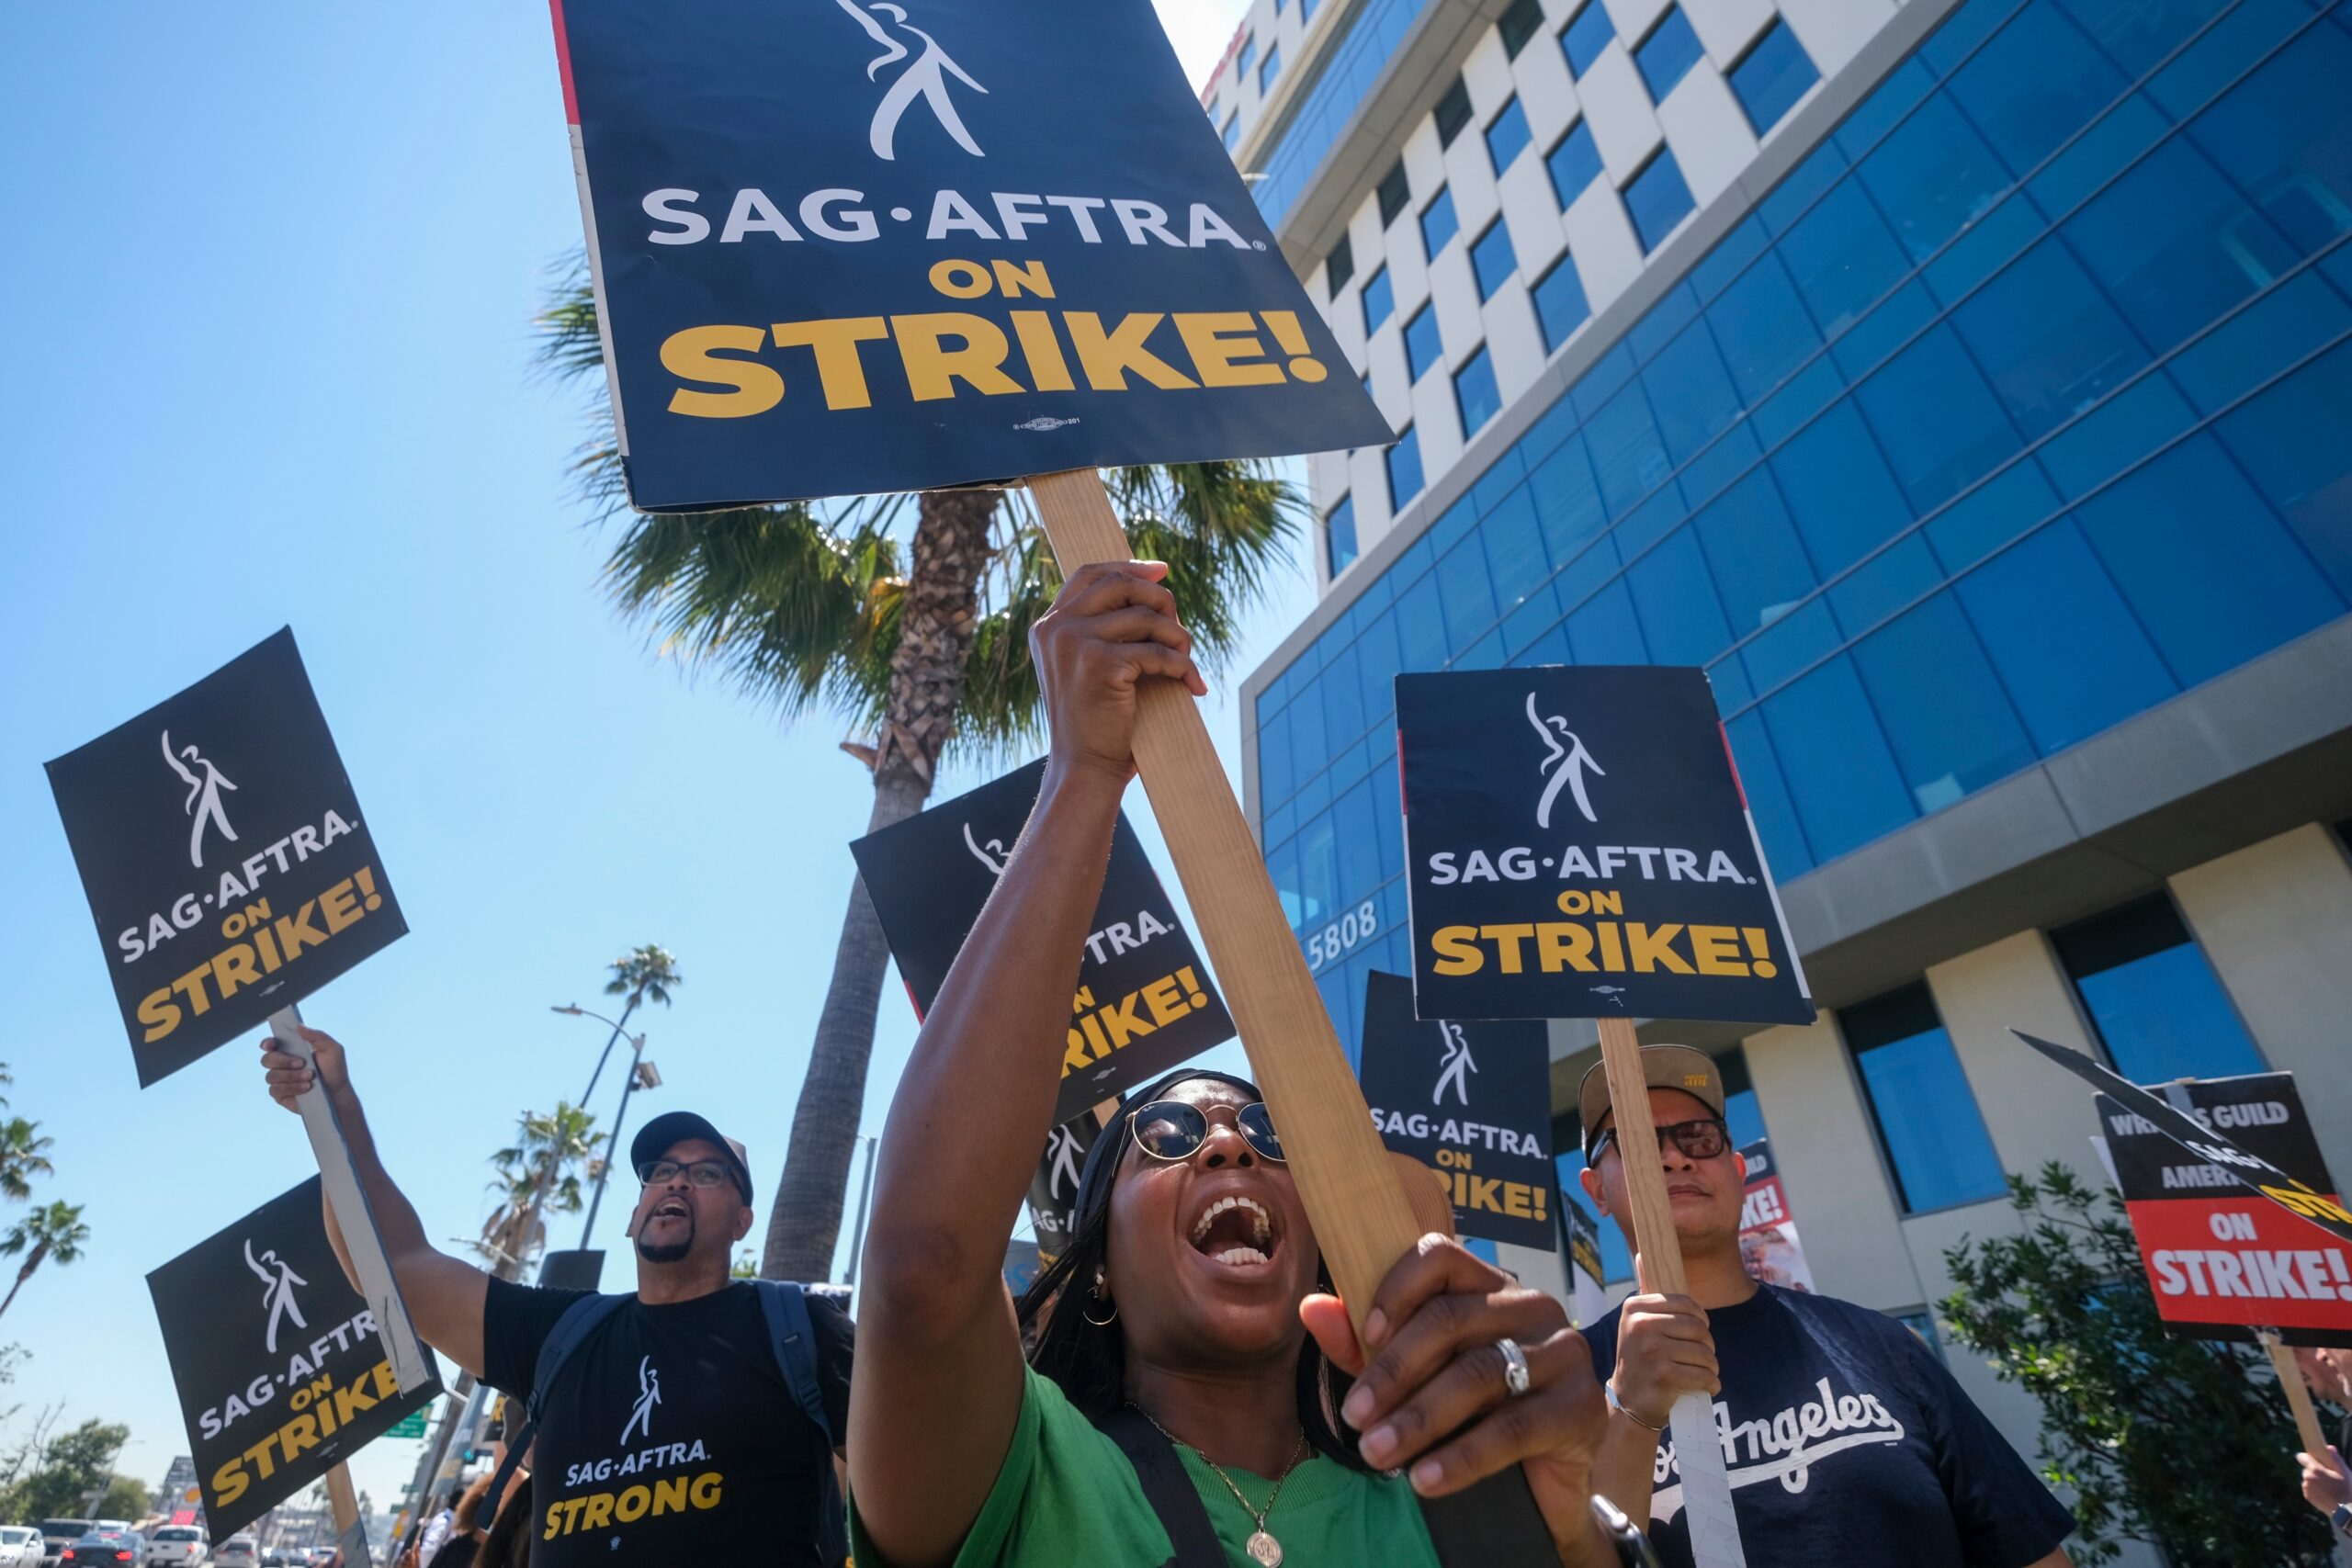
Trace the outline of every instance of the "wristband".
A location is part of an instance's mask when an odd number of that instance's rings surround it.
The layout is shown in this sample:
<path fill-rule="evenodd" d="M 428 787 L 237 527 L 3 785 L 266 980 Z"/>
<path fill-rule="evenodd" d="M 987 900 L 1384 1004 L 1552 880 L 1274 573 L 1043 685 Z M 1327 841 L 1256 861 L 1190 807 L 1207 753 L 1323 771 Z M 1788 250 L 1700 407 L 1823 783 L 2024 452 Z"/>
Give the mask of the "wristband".
<path fill-rule="evenodd" d="M 1604 1382 L 1607 1402 L 1611 1408 L 1623 1415 L 1638 1426 L 1655 1434 L 1663 1434 L 1664 1426 L 1652 1424 L 1622 1402 L 1612 1380 Z"/>
<path fill-rule="evenodd" d="M 2352 1539 L 2352 1505 L 2339 1504 L 2331 1512 L 2331 1523 L 2338 1534 Z"/>

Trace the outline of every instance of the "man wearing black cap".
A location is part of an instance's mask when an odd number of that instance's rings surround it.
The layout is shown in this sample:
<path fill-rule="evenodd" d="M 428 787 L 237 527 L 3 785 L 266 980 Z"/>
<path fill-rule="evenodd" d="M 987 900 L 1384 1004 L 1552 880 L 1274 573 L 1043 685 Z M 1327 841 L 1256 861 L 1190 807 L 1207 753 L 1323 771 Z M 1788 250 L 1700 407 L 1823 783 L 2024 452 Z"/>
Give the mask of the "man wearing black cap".
<path fill-rule="evenodd" d="M 836 1566 L 840 1561 L 834 1463 L 845 1440 L 854 1327 L 835 1299 L 813 1291 L 730 1279 L 730 1253 L 752 1224 L 752 1182 L 743 1147 L 697 1114 L 675 1111 L 652 1119 L 632 1139 L 631 1162 L 643 1184 L 628 1227 L 637 1251 L 637 1292 L 617 1297 L 510 1284 L 432 1247 L 414 1211 L 385 1172 L 347 1075 L 344 1049 L 324 1033 L 305 1030 L 418 1336 L 490 1385 L 527 1402 L 537 1420 L 532 1501 L 534 1568 L 636 1568 L 700 1561 Z M 288 1107 L 311 1081 L 308 1066 L 264 1042 L 269 1092 Z M 331 1205 L 328 1233 L 350 1269 Z"/>
<path fill-rule="evenodd" d="M 1640 1053 L 1690 1294 L 1639 1293 L 1585 1330 L 1612 1410 L 1591 1483 L 1646 1527 L 1669 1565 L 1692 1562 L 1668 1413 L 1683 1393 L 1710 1393 L 1747 1557 L 1752 1564 L 1836 1564 L 1847 1568 L 2065 1568 L 2063 1542 L 2075 1522 L 1917 1337 L 1894 1320 L 1856 1304 L 1760 1283 L 1747 1275 L 1738 1243 L 1746 1167 L 1727 1137 L 1723 1082 L 1711 1056 L 1684 1045 L 1644 1045 Z M 1635 1247 L 1606 1073 L 1596 1065 L 1580 1084 L 1579 1109 L 1587 1162 L 1581 1183 L 1602 1214 L 1618 1218 L 1630 1248 Z"/>

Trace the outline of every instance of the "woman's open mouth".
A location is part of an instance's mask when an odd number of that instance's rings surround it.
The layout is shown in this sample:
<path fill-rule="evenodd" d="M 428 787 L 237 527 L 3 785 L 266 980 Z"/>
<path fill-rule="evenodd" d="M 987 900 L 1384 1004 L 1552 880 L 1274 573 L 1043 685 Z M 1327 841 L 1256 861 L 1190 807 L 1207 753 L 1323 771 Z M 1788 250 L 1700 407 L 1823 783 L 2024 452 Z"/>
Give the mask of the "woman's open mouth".
<path fill-rule="evenodd" d="M 1228 1194 L 1205 1202 L 1193 1222 L 1189 1239 L 1194 1250 L 1216 1262 L 1229 1268 L 1261 1268 L 1270 1263 L 1280 1241 L 1271 1212 L 1255 1199 L 1237 1194 Z"/>

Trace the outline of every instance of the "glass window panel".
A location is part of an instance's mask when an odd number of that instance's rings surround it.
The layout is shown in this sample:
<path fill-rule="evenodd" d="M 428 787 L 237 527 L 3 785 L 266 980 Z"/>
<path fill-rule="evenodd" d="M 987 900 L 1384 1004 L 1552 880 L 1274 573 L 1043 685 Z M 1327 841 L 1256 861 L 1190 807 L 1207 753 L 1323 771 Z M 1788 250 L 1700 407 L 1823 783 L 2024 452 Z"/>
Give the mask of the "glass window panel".
<path fill-rule="evenodd" d="M 1696 318 L 1699 301 L 1686 284 L 1677 284 L 1666 292 L 1638 318 L 1627 331 L 1624 339 L 1637 365 L 1647 365 L 1657 353 Z"/>
<path fill-rule="evenodd" d="M 1426 302 L 1407 323 L 1403 332 L 1410 378 L 1417 381 L 1442 358 L 1439 322 L 1432 305 Z"/>
<path fill-rule="evenodd" d="M 1252 71 L 1256 58 L 1256 42 L 1254 38 L 1245 38 L 1238 56 L 1238 75 L 1246 76 Z"/>
<path fill-rule="evenodd" d="M 1507 224 L 1498 218 L 1475 243 L 1470 252 L 1480 300 L 1489 299 L 1516 269 L 1516 263 Z"/>
<path fill-rule="evenodd" d="M 2287 281 L 2198 341 L 2183 348 L 2166 366 L 2170 376 L 2201 413 L 2213 413 L 2296 362 L 2322 344 L 2352 330 L 2352 309 L 2321 276 L 2308 271 Z"/>
<path fill-rule="evenodd" d="M 1835 337 L 1902 278 L 1910 264 L 1862 187 L 1850 180 L 1837 187 L 1783 237 L 1779 249 L 1813 315 L 1827 336 Z"/>
<path fill-rule="evenodd" d="M 1649 655 L 1658 663 L 1671 665 L 1701 665 L 1720 653 L 1730 642 L 1729 631 L 1693 527 L 1686 526 L 1670 536 L 1630 568 L 1626 575 Z"/>
<path fill-rule="evenodd" d="M 1706 503 L 1755 466 L 1762 454 L 1752 424 L 1744 423 L 1732 425 L 1690 459 L 1679 475 L 1682 490 L 1695 506 Z"/>
<path fill-rule="evenodd" d="M 1816 579 L 1770 472 L 1759 470 L 1749 474 L 1699 514 L 1695 526 L 1735 636 L 1744 636 L 1777 620 L 1815 585 Z"/>
<path fill-rule="evenodd" d="M 1858 566 L 1832 586 L 1826 595 L 1842 632 L 1849 637 L 1861 636 L 1895 613 L 1917 602 L 1943 582 L 1945 576 L 1924 539 L 1914 534 L 1896 540 Z"/>
<path fill-rule="evenodd" d="M 1939 310 L 1922 283 L 1916 278 L 1898 287 L 1854 321 L 1830 344 L 1830 355 L 1849 380 L 1858 381 L 1934 322 Z"/>
<path fill-rule="evenodd" d="M 1616 525 L 1615 536 L 1621 554 L 1630 561 L 1684 522 L 1691 510 L 1685 504 L 1678 482 L 1668 478 L 1659 487 L 1625 514 Z"/>
<path fill-rule="evenodd" d="M 1525 473 L 1523 453 L 1525 445 L 1523 440 L 1514 443 L 1498 456 L 1473 487 L 1472 495 L 1476 509 L 1482 516 L 1488 513 L 1509 493 L 1520 488 Z"/>
<path fill-rule="evenodd" d="M 1338 291 L 1352 276 L 1352 254 L 1351 241 L 1344 233 L 1328 254 L 1326 264 L 1327 289 L 1332 297 L 1336 297 Z"/>
<path fill-rule="evenodd" d="M 1858 158 L 1868 152 L 1936 89 L 1938 78 L 1923 61 L 1915 56 L 1900 64 L 1848 115 L 1831 141 L 1849 158 Z"/>
<path fill-rule="evenodd" d="M 1931 329 L 1861 385 L 1855 395 L 1907 499 L 1916 511 L 1924 512 L 1951 498 L 2021 446 L 2018 435 L 1973 363 L 1947 326 Z"/>
<path fill-rule="evenodd" d="M 1807 839 L 1818 859 L 1828 860 L 1911 822 L 1917 813 L 1914 799 L 1893 758 L 1883 733 L 1849 658 L 1839 655 L 1760 704 Z"/>
<path fill-rule="evenodd" d="M 1476 525 L 1477 514 L 1472 496 L 1463 496 L 1448 508 L 1427 531 L 1436 555 L 1442 556 L 1470 534 Z"/>
<path fill-rule="evenodd" d="M 1487 128 L 1485 137 L 1493 168 L 1498 174 L 1507 169 L 1531 142 L 1532 136 L 1523 110 L 1514 96 Z"/>
<path fill-rule="evenodd" d="M 1589 0 L 1561 35 L 1561 43 L 1574 76 L 1580 77 L 1588 72 L 1615 34 L 1602 0 Z"/>
<path fill-rule="evenodd" d="M 1584 189 L 1601 174 L 1603 166 L 1588 122 L 1581 118 L 1547 156 L 1547 166 L 1556 199 L 1563 209 L 1572 205 Z M 1593 0 L 1588 10 L 1599 10 L 1600 0 Z"/>
<path fill-rule="evenodd" d="M 1330 754 L 1320 682 L 1309 682 L 1286 711 L 1292 745 L 1293 775 L 1303 786 L 1329 763 Z"/>
<path fill-rule="evenodd" d="M 1586 426 L 1585 438 L 1592 458 L 1604 505 L 1612 517 L 1621 515 L 1665 479 L 1670 468 L 1643 389 L 1637 384 L 1625 389 L 1594 414 Z"/>
<path fill-rule="evenodd" d="M 1419 222 L 1427 255 L 1434 258 L 1458 232 L 1459 227 L 1449 188 L 1441 190 L 1437 197 L 1421 213 Z"/>
<path fill-rule="evenodd" d="M 1770 132 L 1818 79 L 1818 72 L 1790 28 L 1776 19 L 1743 61 L 1733 68 L 1728 80 L 1754 131 L 1760 138 Z"/>
<path fill-rule="evenodd" d="M 1953 76 L 1949 89 L 2014 173 L 2022 175 L 2120 94 L 2127 84 L 2114 65 L 2052 0 L 2032 0 Z"/>
<path fill-rule="evenodd" d="M 1738 777 L 1774 877 L 1782 883 L 1811 869 L 1815 863 L 1787 792 L 1770 740 L 1759 711 L 1752 710 L 1728 720 L 1725 728 Z"/>
<path fill-rule="evenodd" d="M 1454 375 L 1454 391 L 1464 440 L 1471 438 L 1500 411 L 1500 397 L 1487 350 L 1481 345 Z"/>
<path fill-rule="evenodd" d="M 1391 281 L 1384 265 L 1367 277 L 1362 290 L 1362 304 L 1365 332 L 1367 336 L 1393 315 L 1394 300 Z"/>
<path fill-rule="evenodd" d="M 1662 101 L 1703 53 L 1701 44 L 1688 19 L 1679 6 L 1671 6 L 1634 52 L 1638 67 L 1654 102 Z"/>
<path fill-rule="evenodd" d="M 1294 842 L 1298 852 L 1301 930 L 1333 918 L 1337 904 L 1337 849 L 1330 813 L 1324 810 L 1304 823 Z"/>
<path fill-rule="evenodd" d="M 1385 452 L 1385 466 L 1389 484 L 1392 513 L 1402 510 L 1422 489 L 1423 478 L 1416 432 L 1408 428 Z"/>
<path fill-rule="evenodd" d="M 2173 695 L 2175 684 L 2070 520 L 2062 518 L 1959 581 L 1958 594 L 2040 751 L 2046 756 Z"/>
<path fill-rule="evenodd" d="M 2063 218 L 2132 165 L 2133 159 L 2163 139 L 2172 123 L 2143 92 L 2122 100 L 2058 153 L 2025 186 L 2036 207 L 2053 220 Z"/>
<path fill-rule="evenodd" d="M 1364 627 L 1356 646 L 1361 694 L 1368 722 L 1376 722 L 1393 709 L 1393 679 L 1403 669 L 1394 611 L 1382 614 Z"/>
<path fill-rule="evenodd" d="M 1458 75 L 1434 108 L 1433 118 L 1442 147 L 1450 147 L 1473 117 L 1474 109 L 1464 81 Z"/>
<path fill-rule="evenodd" d="M 1939 96 L 1928 99 L 1859 164 L 1859 175 L 1913 262 L 1922 261 L 1990 207 L 2011 185 L 2007 171 L 1949 98 Z"/>
<path fill-rule="evenodd" d="M 1238 116 L 1237 111 L 1227 118 L 1221 132 L 1221 139 L 1224 146 L 1229 154 L 1235 151 L 1238 139 Z"/>
<path fill-rule="evenodd" d="M 1529 41 L 1542 30 L 1544 19 L 1539 0 L 1514 0 L 1498 22 L 1498 28 L 1508 58 L 1515 59 Z"/>
<path fill-rule="evenodd" d="M 2137 380 L 2053 436 L 2038 450 L 2037 457 L 2064 497 L 2072 500 L 2086 494 L 2190 425 L 2194 414 L 2161 371 Z"/>
<path fill-rule="evenodd" d="M 2227 0 L 2168 0 L 2154 5 L 2127 0 L 2061 0 L 2070 17 L 2092 36 L 2106 53 L 2132 76 L 2142 75 L 2226 5 Z"/>
<path fill-rule="evenodd" d="M 1623 193 L 1625 209 L 1645 252 L 1655 250 L 1693 209 L 1694 201 L 1670 149 L 1661 149 L 1652 162 L 1628 183 Z"/>
<path fill-rule="evenodd" d="M 1769 693 L 1824 660 L 1845 641 L 1824 599 L 1815 598 L 1780 616 L 1745 646 L 1744 658 L 1747 672 L 1758 693 Z"/>
<path fill-rule="evenodd" d="M 1375 775 L 1359 781 L 1335 802 L 1331 813 L 1340 861 L 1339 908 L 1351 908 L 1375 890 L 1385 879 L 1380 869 L 1374 798 L 1381 780 Z"/>
<path fill-rule="evenodd" d="M 1910 508 L 1851 401 L 1840 402 L 1783 446 L 1770 463 L 1818 572 L 1833 576 L 1912 519 Z"/>
<path fill-rule="evenodd" d="M 2177 139 L 2157 148 L 2066 223 L 2063 231 L 2076 256 L 2148 344 L 2161 354 L 2291 268 L 2297 258 L 2292 248 L 2192 146 Z"/>
<path fill-rule="evenodd" d="M 1258 80 L 1261 95 L 1266 93 L 1280 74 L 1282 61 L 1279 46 L 1270 46 L 1258 73 Z"/>
<path fill-rule="evenodd" d="M 1533 499 L 1526 486 L 1514 490 L 1482 523 L 1481 533 L 1491 570 L 1498 604 L 1506 612 L 1517 604 L 1550 576 L 1551 565 L 1537 523 Z"/>
<path fill-rule="evenodd" d="M 1781 390 L 1751 408 L 1751 422 L 1759 440 L 1769 448 L 1780 445 L 1808 424 L 1838 398 L 1846 385 L 1832 357 L 1824 355 L 1814 359 L 1784 384 Z"/>
<path fill-rule="evenodd" d="M 1924 529 L 1945 570 L 1960 572 L 2027 530 L 2043 522 L 2060 508 L 2059 498 L 2036 463 L 2030 457 L 2010 466 L 1930 519 Z"/>
<path fill-rule="evenodd" d="M 2160 892 L 2051 933 L 2052 943 L 2118 1071 L 2135 1083 L 2154 1085 L 2186 1077 L 2218 1077 L 2264 1072 L 2266 1066 L 2221 984 L 2168 896 Z"/>
<path fill-rule="evenodd" d="M 2352 228 L 2352 35 L 2336 11 L 2332 24 L 2314 25 L 2189 124 L 2188 136 L 2259 203 L 2275 225 L 2306 254 Z"/>
<path fill-rule="evenodd" d="M 2109 391 L 2146 363 L 2146 351 L 2057 240 L 2037 245 L 1982 288 L 1954 313 L 1952 321 L 2030 441 L 2039 438 Z"/>
<path fill-rule="evenodd" d="M 1776 236 L 1781 235 L 1811 209 L 1816 198 L 1838 181 L 1849 166 L 1846 155 L 1833 140 L 1822 142 L 1777 184 L 1758 207 L 1758 213 L 1768 231 Z"/>
<path fill-rule="evenodd" d="M 1571 254 L 1563 254 L 1535 285 L 1532 294 L 1547 352 L 1556 352 L 1589 317 L 1590 310 Z"/>
<path fill-rule="evenodd" d="M 1369 721 L 1363 706 L 1355 649 L 1352 644 L 1333 659 L 1319 682 L 1326 711 L 1326 730 L 1330 745 L 1335 749 L 1348 744 L 1363 734 Z"/>
<path fill-rule="evenodd" d="M 2199 435 L 2165 453 L 2075 510 L 2083 533 L 2184 687 L 2202 682 L 2343 613 L 2344 601 L 2316 575 L 2305 553 L 2211 436 Z"/>
<path fill-rule="evenodd" d="M 1924 982 L 1842 1010 L 1838 1016 L 1905 1210 L 1913 1213 L 2003 1195 L 2006 1180 L 1970 1086 Z"/>
<path fill-rule="evenodd" d="M 2344 439 L 2344 412 L 2352 407 L 2352 345 L 2340 345 L 2249 401 L 2220 422 L 2218 433 L 2249 477 L 2298 535 L 2341 592 L 2352 592 L 2352 443 Z"/>
<path fill-rule="evenodd" d="M 1947 74 L 1968 58 L 1978 45 L 2015 11 L 2018 0 L 1968 0 L 1954 9 L 1920 47 L 1917 58 L 1939 77 Z"/>
<path fill-rule="evenodd" d="M 1736 279 L 1765 248 L 1770 240 L 1759 220 L 1752 216 L 1744 220 L 1718 243 L 1713 250 L 1690 269 L 1690 287 L 1702 305 L 1713 302 L 1731 282 Z"/>
<path fill-rule="evenodd" d="M 1484 670 L 1502 667 L 1505 657 L 1499 630 L 1487 633 L 1453 660 L 1451 668 L 1461 670 Z"/>
<path fill-rule="evenodd" d="M 1625 342 L 1622 340 L 1601 355 L 1570 389 L 1570 395 L 1582 419 L 1589 420 L 1621 389 L 1633 380 L 1637 367 Z"/>
<path fill-rule="evenodd" d="M 1920 276 L 1940 304 L 1957 304 L 1975 288 L 2041 236 L 2045 228 L 2044 220 L 2030 200 L 2021 194 L 2014 194 L 1991 208 L 1984 217 L 1951 241 L 1944 251 L 1927 265 Z"/>
<path fill-rule="evenodd" d="M 1401 799 L 1396 773 L 1392 761 L 1391 765 L 1375 771 L 1371 777 L 1379 869 L 1383 882 L 1401 875 L 1404 868 L 1401 807 Z"/>
<path fill-rule="evenodd" d="M 1821 342 L 1777 253 L 1768 253 L 1724 291 L 1706 314 L 1742 400 L 1752 404 L 1780 385 Z"/>
<path fill-rule="evenodd" d="M 2034 750 L 1965 618 L 1947 592 L 1928 601 L 1856 645 L 1851 657 L 1875 707 L 1905 781 L 1921 814 L 1936 811 L 2035 761 Z"/>
<path fill-rule="evenodd" d="M 1287 711 L 1261 722 L 1258 737 L 1261 800 L 1280 804 L 1295 794 L 1295 775 L 1293 768 Z"/>
<path fill-rule="evenodd" d="M 1549 584 L 1539 585 L 1515 610 L 1508 613 L 1500 628 L 1506 651 L 1514 663 L 1531 662 L 1519 657 L 1522 652 L 1545 639 L 1546 635 L 1559 623 L 1560 611 L 1556 595 Z"/>
<path fill-rule="evenodd" d="M 1530 476 L 1529 490 L 1536 509 L 1537 521 L 1551 561 L 1563 564 L 1573 560 L 1607 525 L 1584 441 L 1579 437 L 1570 437 Z"/>
<path fill-rule="evenodd" d="M 1574 662 L 1579 665 L 1642 664 L 1651 662 L 1624 580 L 1619 578 L 1567 617 L 1566 629 Z"/>
<path fill-rule="evenodd" d="M 1717 434 L 1736 421 L 1741 411 L 1739 400 L 1706 321 L 1701 321 L 1690 323 L 1657 353 L 1641 377 L 1668 455 L 1677 465 L 1689 459 Z"/>
<path fill-rule="evenodd" d="M 1295 840 L 1278 846 L 1264 856 L 1270 876 L 1289 926 L 1294 932 L 1299 931 L 1305 924 L 1305 897 L 1300 885 L 1299 862 Z"/>
<path fill-rule="evenodd" d="M 2303 0 L 2238 0 L 2209 28 L 2148 80 L 2147 92 L 2171 118 L 2183 120 L 2257 65 L 2265 54 L 2312 18 L 2313 8 Z"/>
<path fill-rule="evenodd" d="M 1465 539 L 1439 561 L 1436 573 L 1449 641 L 1457 648 L 1493 624 L 1498 613 L 1480 539 L 1474 537 Z"/>
<path fill-rule="evenodd" d="M 1408 174 L 1400 159 L 1382 179 L 1375 190 L 1382 226 L 1385 230 L 1410 205 L 1411 192 Z"/>
<path fill-rule="evenodd" d="M 1326 517 L 1327 574 L 1335 578 L 1357 558 L 1357 542 L 1351 497 L 1343 497 Z"/>
<path fill-rule="evenodd" d="M 1403 670 L 1415 671 L 1441 670 L 1449 651 L 1435 576 L 1426 576 L 1399 596 L 1395 613 Z"/>

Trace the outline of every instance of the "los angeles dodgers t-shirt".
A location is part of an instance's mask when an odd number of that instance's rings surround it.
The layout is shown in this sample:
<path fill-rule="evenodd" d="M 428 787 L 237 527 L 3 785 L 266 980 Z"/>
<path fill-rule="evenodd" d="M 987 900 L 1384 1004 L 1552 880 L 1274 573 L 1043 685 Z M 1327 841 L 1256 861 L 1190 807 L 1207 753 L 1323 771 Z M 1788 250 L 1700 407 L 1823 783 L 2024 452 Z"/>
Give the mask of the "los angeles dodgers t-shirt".
<path fill-rule="evenodd" d="M 1754 1564 L 1838 1564 L 1840 1568 L 2023 1568 L 2049 1554 L 2074 1530 L 2074 1518 L 1980 1412 L 1934 1355 L 1905 1326 L 1874 1311 L 1834 1299 L 1761 1285 L 1748 1302 L 1708 1313 L 1724 1386 L 1713 1409 L 1747 1557 Z M 1692 1562 L 1671 1432 L 1660 1439 L 1654 1478 L 1650 1535 L 1665 1562 L 1680 1568 Z M 1599 1376 L 1612 1371 L 1620 1314 L 1612 1311 L 1586 1331 Z"/>
<path fill-rule="evenodd" d="M 695 1562 L 752 1563 L 829 1568 L 816 1541 L 822 1468 L 833 1460 L 784 1380 L 754 1288 L 740 1281 L 690 1301 L 655 1305 L 632 1299 L 596 1326 L 571 1355 L 545 1395 L 533 1470 L 533 1568 L 672 1568 Z M 567 1306 L 585 1292 L 526 1287 L 492 1280 L 484 1307 L 485 1382 L 513 1396 L 527 1399 L 541 1347 Z M 822 1399 L 837 1442 L 845 1440 L 854 1327 L 835 1302 L 809 1296 Z"/>

